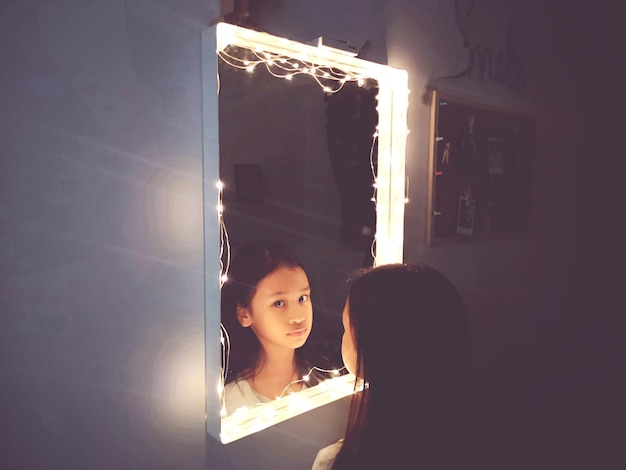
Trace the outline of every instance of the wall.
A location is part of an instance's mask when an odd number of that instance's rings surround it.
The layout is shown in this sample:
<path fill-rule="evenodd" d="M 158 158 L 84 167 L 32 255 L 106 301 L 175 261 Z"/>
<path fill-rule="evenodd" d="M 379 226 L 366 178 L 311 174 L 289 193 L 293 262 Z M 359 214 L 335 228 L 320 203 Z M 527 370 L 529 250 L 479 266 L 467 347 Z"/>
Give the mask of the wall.
<path fill-rule="evenodd" d="M 2 393 L 3 468 L 75 468 L 200 467 L 205 466 L 203 320 L 201 184 L 200 32 L 216 14 L 216 6 L 205 2 L 178 2 L 176 8 L 166 7 L 164 2 L 122 1 L 92 2 L 4 2 L 0 14 L 3 50 L 2 107 L 2 324 L 0 345 Z"/>
<path fill-rule="evenodd" d="M 345 400 L 229 446 L 221 446 L 204 433 L 204 388 L 201 205 L 201 129 L 200 32 L 219 16 L 219 2 L 194 0 L 14 1 L 0 6 L 1 107 L 0 236 L 0 412 L 3 436 L 0 463 L 6 468 L 307 468 L 317 448 L 336 439 L 344 427 Z M 578 330 L 563 320 L 582 318 L 586 265 L 611 278 L 586 250 L 592 217 L 583 150 L 587 149 L 581 121 L 589 90 L 580 99 L 581 83 L 594 74 L 578 75 L 590 52 L 572 53 L 583 32 L 564 20 L 574 7 L 564 10 L 558 2 L 347 1 L 287 2 L 253 2 L 256 17 L 266 31 L 306 42 L 320 35 L 346 40 L 361 48 L 370 40 L 365 58 L 408 69 L 411 89 L 408 171 L 412 182 L 406 220 L 406 259 L 427 261 L 447 274 L 461 287 L 470 308 L 474 335 L 477 385 L 485 404 L 486 445 L 495 468 L 559 468 L 557 452 L 580 446 L 551 447 L 554 433 L 565 430 L 560 415 L 538 416 L 564 395 L 561 385 L 549 375 L 559 368 Z M 511 17 L 519 20 L 519 59 L 527 74 L 523 91 L 477 75 L 439 81 L 441 88 L 491 105 L 533 112 L 538 123 L 532 228 L 528 241 L 424 247 L 427 108 L 420 99 L 426 83 L 463 70 L 469 61 L 459 24 L 471 44 L 498 50 L 506 47 L 506 27 Z M 585 25 L 586 10 L 575 3 L 576 26 Z M 611 192 L 595 193 L 600 203 L 611 199 Z M 613 253 L 608 247 L 600 254 L 609 259 Z"/>
<path fill-rule="evenodd" d="M 530 113 L 537 121 L 536 150 L 533 163 L 530 231 L 526 239 L 457 243 L 426 247 L 424 243 L 426 219 L 428 107 L 414 99 L 409 121 L 410 135 L 408 163 L 412 192 L 407 210 L 405 258 L 432 264 L 449 276 L 462 290 L 472 318 L 476 383 L 485 407 L 485 446 L 496 468 L 525 467 L 524 459 L 529 457 L 528 430 L 520 419 L 527 414 L 528 398 L 536 384 L 541 357 L 546 353 L 542 329 L 555 316 L 577 308 L 582 300 L 583 273 L 576 256 L 585 246 L 588 224 L 580 221 L 580 215 L 589 212 L 589 189 L 584 184 L 585 161 L 581 158 L 578 105 L 569 100 L 569 89 L 555 86 L 560 78 L 545 53 L 550 54 L 550 19 L 542 8 L 517 2 L 459 2 L 455 21 L 443 22 L 441 18 L 450 17 L 451 2 L 439 2 L 434 9 L 419 8 L 411 2 L 393 2 L 387 31 L 389 61 L 409 70 L 413 92 L 420 95 L 433 81 L 439 90 L 493 107 Z M 481 80 L 479 60 L 476 55 L 471 77 L 465 74 L 456 78 L 436 79 L 460 74 L 471 63 L 469 49 L 491 50 L 491 71 L 495 71 L 497 53 L 502 53 L 511 66 L 509 74 L 493 81 L 489 75 L 489 62 L 483 65 L 485 73 Z M 511 20 L 517 21 L 517 36 L 510 25 Z M 465 49 L 461 32 L 471 45 Z M 524 77 L 522 87 L 517 79 Z M 405 44 L 415 45 L 407 50 Z"/>

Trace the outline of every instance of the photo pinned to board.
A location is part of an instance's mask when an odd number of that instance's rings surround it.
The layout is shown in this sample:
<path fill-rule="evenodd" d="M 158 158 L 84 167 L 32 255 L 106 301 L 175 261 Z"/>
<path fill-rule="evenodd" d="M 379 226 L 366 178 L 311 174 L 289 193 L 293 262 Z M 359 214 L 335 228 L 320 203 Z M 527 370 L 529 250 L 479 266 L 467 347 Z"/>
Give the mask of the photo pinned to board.
<path fill-rule="evenodd" d="M 476 204 L 474 199 L 471 195 L 471 188 L 466 188 L 466 194 L 459 196 L 458 210 L 457 215 L 457 225 L 456 232 L 461 235 L 472 236 L 474 231 L 475 209 Z"/>

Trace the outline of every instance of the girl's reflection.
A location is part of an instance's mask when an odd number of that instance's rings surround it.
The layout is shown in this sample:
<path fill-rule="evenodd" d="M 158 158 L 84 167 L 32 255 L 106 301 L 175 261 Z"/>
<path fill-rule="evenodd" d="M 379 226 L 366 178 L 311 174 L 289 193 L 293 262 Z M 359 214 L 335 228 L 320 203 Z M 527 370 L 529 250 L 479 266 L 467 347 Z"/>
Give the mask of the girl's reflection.
<path fill-rule="evenodd" d="M 225 378 L 224 398 L 227 416 L 232 414 L 236 409 L 270 401 L 287 393 L 299 391 L 304 388 L 317 384 L 324 374 L 316 367 L 320 365 L 318 353 L 311 348 L 304 347 L 313 328 L 313 309 L 309 278 L 303 265 L 296 255 L 283 245 L 267 241 L 255 241 L 239 248 L 231 264 L 227 280 L 222 287 L 221 300 L 221 320 L 227 335 L 224 370 Z"/>

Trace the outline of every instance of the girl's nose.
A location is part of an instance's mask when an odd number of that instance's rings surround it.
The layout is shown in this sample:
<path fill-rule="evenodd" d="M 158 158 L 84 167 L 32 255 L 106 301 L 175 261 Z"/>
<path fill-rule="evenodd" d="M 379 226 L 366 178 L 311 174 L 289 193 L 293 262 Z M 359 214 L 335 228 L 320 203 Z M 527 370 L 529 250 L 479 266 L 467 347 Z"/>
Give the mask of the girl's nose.
<path fill-rule="evenodd" d="M 290 323 L 295 324 L 303 322 L 306 317 L 305 313 L 302 308 L 298 306 L 299 307 L 293 307 L 289 309 L 288 315 L 289 321 Z"/>

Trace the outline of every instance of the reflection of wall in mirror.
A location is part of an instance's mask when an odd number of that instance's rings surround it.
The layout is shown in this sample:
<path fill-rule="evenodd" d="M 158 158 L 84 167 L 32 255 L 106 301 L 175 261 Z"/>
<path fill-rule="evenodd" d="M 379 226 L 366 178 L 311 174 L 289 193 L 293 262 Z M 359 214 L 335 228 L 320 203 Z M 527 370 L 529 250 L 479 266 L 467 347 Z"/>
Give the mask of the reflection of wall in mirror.
<path fill-rule="evenodd" d="M 244 238 L 268 238 L 283 242 L 305 239 L 335 240 L 339 220 L 338 195 L 333 183 L 324 128 L 325 110 L 323 95 L 318 85 L 307 76 L 296 77 L 289 82 L 271 77 L 259 66 L 252 75 L 225 65 L 220 67 L 220 158 L 221 178 L 225 184 L 224 202 L 226 210 L 223 215 L 228 227 L 237 227 L 230 240 L 235 244 L 245 242 Z M 230 191 L 234 188 L 234 164 L 259 164 L 263 177 L 266 204 L 253 206 L 238 204 Z"/>

